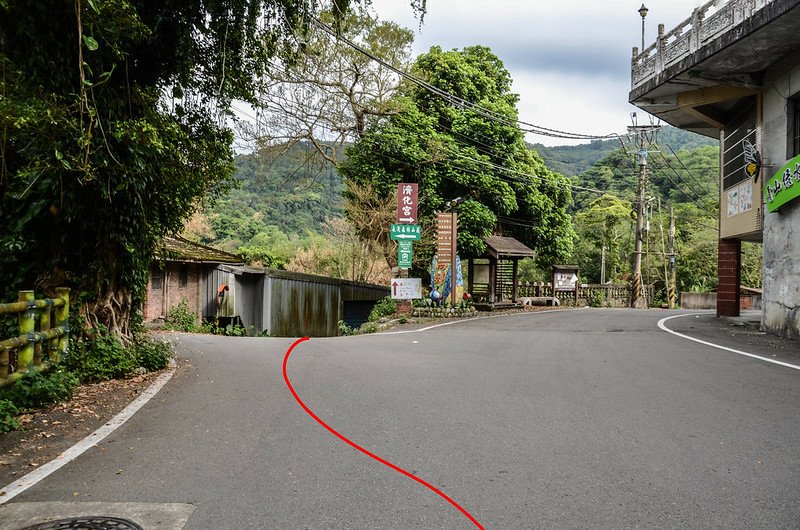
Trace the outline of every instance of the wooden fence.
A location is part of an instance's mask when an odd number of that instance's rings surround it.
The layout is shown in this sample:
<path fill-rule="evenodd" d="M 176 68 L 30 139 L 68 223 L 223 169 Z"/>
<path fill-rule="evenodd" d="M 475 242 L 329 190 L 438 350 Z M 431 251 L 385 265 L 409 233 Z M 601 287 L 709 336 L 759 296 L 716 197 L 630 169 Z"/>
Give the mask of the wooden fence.
<path fill-rule="evenodd" d="M 577 299 L 575 290 L 563 291 L 556 291 L 555 295 L 561 305 L 595 305 L 605 307 L 630 307 L 631 290 L 629 285 L 595 284 L 583 284 L 578 288 Z M 520 282 L 518 290 L 518 297 L 554 297 L 552 283 Z M 643 286 L 645 296 L 648 303 L 653 300 L 654 286 Z"/>
<path fill-rule="evenodd" d="M 19 314 L 18 322 L 19 336 L 0 341 L 0 387 L 11 385 L 31 370 L 58 363 L 63 355 L 67 353 L 69 326 L 69 288 L 58 288 L 54 299 L 35 299 L 34 291 L 19 291 L 19 302 L 0 304 L 0 315 Z M 40 330 L 35 329 L 38 320 Z"/>

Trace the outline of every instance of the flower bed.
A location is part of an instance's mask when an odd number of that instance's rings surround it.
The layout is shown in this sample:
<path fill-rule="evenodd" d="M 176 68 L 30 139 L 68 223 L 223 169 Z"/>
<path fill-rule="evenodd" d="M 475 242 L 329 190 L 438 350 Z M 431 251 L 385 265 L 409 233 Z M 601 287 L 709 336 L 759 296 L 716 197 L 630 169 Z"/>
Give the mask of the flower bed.
<path fill-rule="evenodd" d="M 425 307 L 414 307 L 412 315 L 414 317 L 452 318 L 473 317 L 477 315 L 477 311 L 475 307 L 472 306 L 464 308 Z"/>

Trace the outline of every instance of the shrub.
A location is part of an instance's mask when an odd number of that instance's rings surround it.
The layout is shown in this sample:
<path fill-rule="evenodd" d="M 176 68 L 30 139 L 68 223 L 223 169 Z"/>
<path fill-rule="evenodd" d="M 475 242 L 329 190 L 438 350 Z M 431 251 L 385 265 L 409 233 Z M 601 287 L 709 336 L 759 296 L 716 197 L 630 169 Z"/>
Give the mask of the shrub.
<path fill-rule="evenodd" d="M 149 372 L 156 371 L 166 368 L 172 356 L 172 349 L 169 343 L 153 340 L 141 334 L 134 337 L 134 341 L 131 347 L 138 365 Z"/>
<path fill-rule="evenodd" d="M 19 409 L 11 401 L 4 399 L 0 399 L 0 434 L 19 429 L 20 425 L 15 416 L 20 413 Z"/>
<path fill-rule="evenodd" d="M 2 390 L 0 394 L 0 400 L 7 400 L 19 409 L 24 410 L 36 409 L 68 400 L 72 395 L 79 382 L 77 377 L 72 373 L 61 368 L 56 368 L 48 371 L 42 371 L 34 370 L 11 386 Z"/>
<path fill-rule="evenodd" d="M 588 301 L 588 305 L 591 307 L 604 307 L 606 299 L 605 292 L 598 290 L 593 290 L 589 292 Z"/>
<path fill-rule="evenodd" d="M 198 332 L 197 316 L 189 310 L 187 301 L 184 297 L 178 305 L 170 309 L 166 314 L 164 329 L 173 331 L 194 332 Z"/>
<path fill-rule="evenodd" d="M 390 316 L 395 314 L 397 310 L 397 301 L 389 297 L 385 297 L 375 303 L 369 315 L 368 319 L 370 322 L 374 322 L 384 317 Z"/>
<path fill-rule="evenodd" d="M 71 338 L 69 354 L 66 363 L 66 367 L 74 372 L 79 378 L 81 382 L 97 382 L 115 378 L 120 378 L 130 375 L 136 369 L 138 364 L 132 349 L 125 349 L 118 339 L 112 335 L 104 327 L 99 327 L 94 335 L 85 337 L 81 340 Z"/>
<path fill-rule="evenodd" d="M 348 336 L 354 334 L 354 329 L 350 326 L 343 320 L 338 320 L 338 330 L 340 336 Z"/>
<path fill-rule="evenodd" d="M 369 334 L 377 332 L 378 330 L 376 323 L 372 322 L 367 322 L 360 327 L 357 331 L 357 333 L 362 334 Z"/>

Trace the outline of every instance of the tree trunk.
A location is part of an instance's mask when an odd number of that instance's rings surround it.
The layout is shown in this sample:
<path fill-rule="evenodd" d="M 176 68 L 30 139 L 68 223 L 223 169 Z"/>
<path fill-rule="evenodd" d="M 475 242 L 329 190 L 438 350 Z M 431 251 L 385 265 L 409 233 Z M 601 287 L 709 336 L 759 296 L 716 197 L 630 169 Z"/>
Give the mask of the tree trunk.
<path fill-rule="evenodd" d="M 109 288 L 100 293 L 96 301 L 92 302 L 84 302 L 81 308 L 81 315 L 89 328 L 96 328 L 103 325 L 124 344 L 129 344 L 132 338 L 130 326 L 130 319 L 132 312 L 132 298 L 130 290 L 122 288 Z"/>

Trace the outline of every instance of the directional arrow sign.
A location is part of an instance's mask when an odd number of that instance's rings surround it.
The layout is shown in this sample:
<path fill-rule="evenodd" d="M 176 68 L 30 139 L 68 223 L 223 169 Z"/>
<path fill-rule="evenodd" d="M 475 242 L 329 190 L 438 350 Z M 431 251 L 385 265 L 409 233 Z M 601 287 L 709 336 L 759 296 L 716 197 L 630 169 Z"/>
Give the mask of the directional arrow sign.
<path fill-rule="evenodd" d="M 406 269 L 411 268 L 412 264 L 412 241 L 402 241 L 398 241 L 398 267 L 402 269 Z"/>
<path fill-rule="evenodd" d="M 417 241 L 421 239 L 421 227 L 418 225 L 396 224 L 392 224 L 390 230 L 390 239 L 395 240 Z"/>
<path fill-rule="evenodd" d="M 417 218 L 418 190 L 418 183 L 400 183 L 397 187 L 397 223 L 412 224 L 416 222 Z"/>
<path fill-rule="evenodd" d="M 393 278 L 391 284 L 391 296 L 393 299 L 406 300 L 418 299 L 422 298 L 421 285 L 421 278 Z"/>

